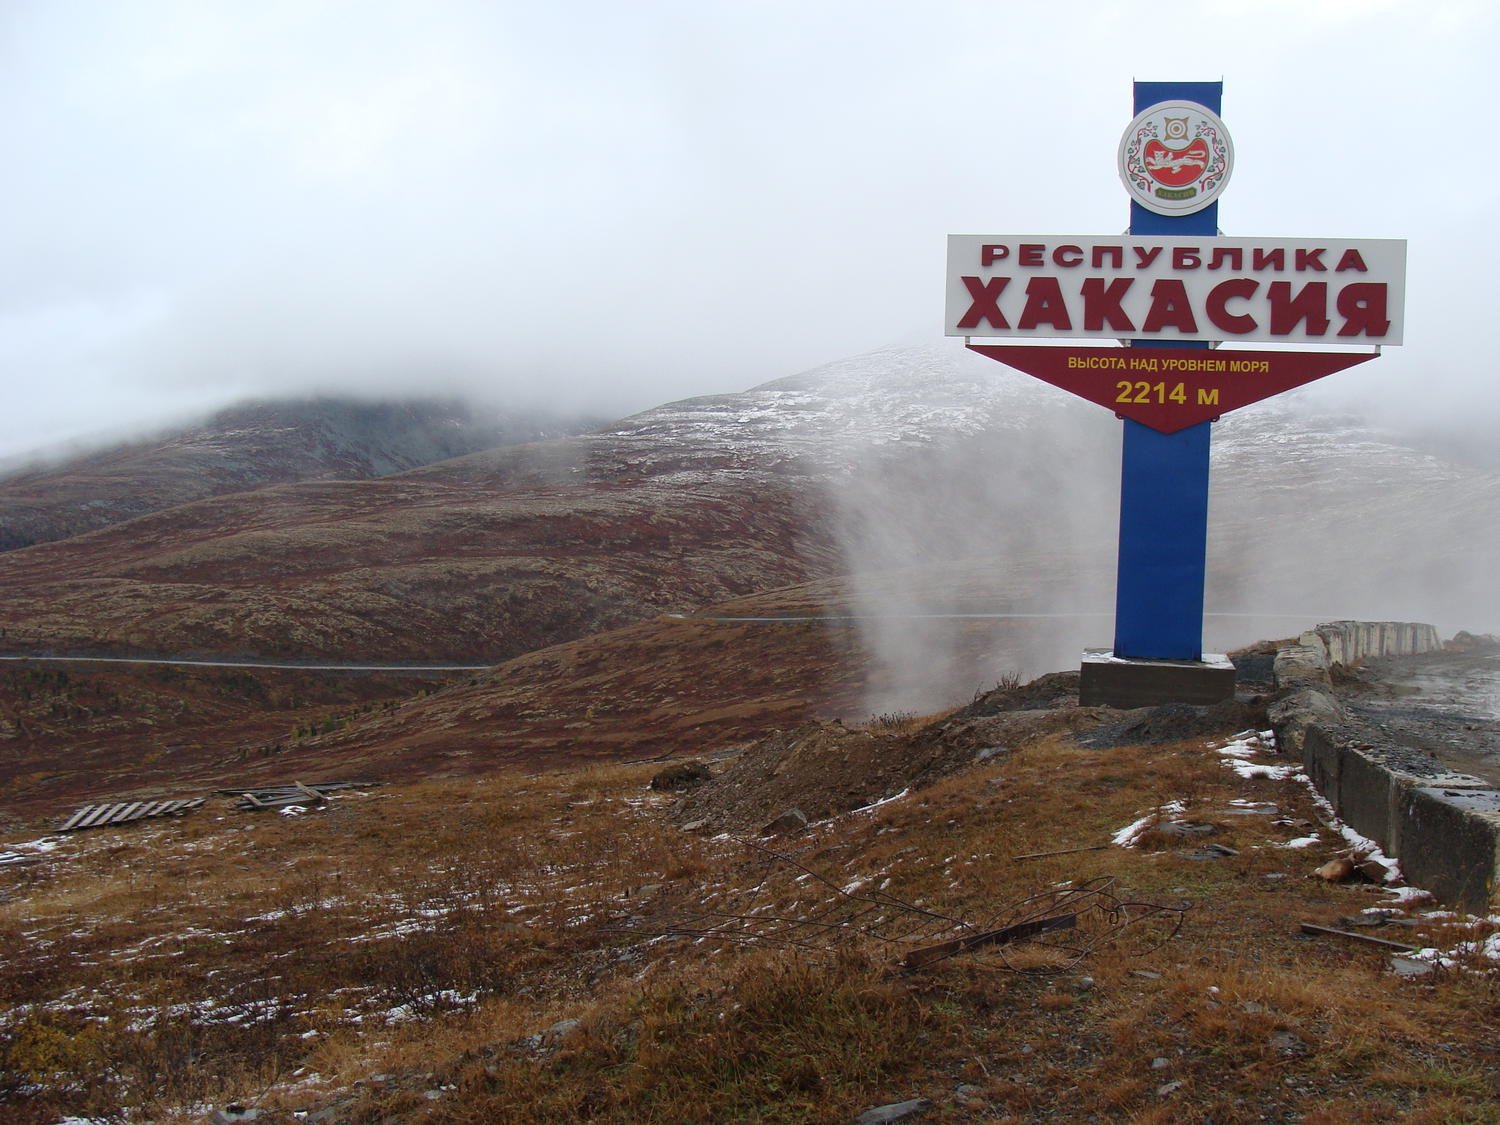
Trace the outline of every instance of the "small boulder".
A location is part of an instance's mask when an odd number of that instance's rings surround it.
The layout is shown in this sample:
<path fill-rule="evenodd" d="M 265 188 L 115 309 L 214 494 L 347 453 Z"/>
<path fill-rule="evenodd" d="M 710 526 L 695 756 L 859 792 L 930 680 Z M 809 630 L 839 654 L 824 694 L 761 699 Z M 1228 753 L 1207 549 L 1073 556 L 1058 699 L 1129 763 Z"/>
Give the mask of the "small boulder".
<path fill-rule="evenodd" d="M 1215 843 L 1211 843 L 1199 848 L 1180 851 L 1175 853 L 1183 858 L 1198 862 L 1211 862 L 1238 855 L 1239 851 L 1226 845 Z"/>
<path fill-rule="evenodd" d="M 1270 1040 L 1270 1045 L 1281 1055 L 1288 1058 L 1305 1056 L 1312 1050 L 1307 1043 L 1294 1033 L 1288 1030 L 1282 1030 L 1274 1034 Z"/>
<path fill-rule="evenodd" d="M 545 1045 L 554 1045 L 568 1040 L 580 1032 L 582 1027 L 581 1021 L 575 1017 L 556 1022 L 543 1033 L 542 1040 Z"/>
<path fill-rule="evenodd" d="M 1389 880 L 1390 870 L 1386 865 L 1372 858 L 1367 858 L 1356 864 L 1356 869 L 1364 878 L 1373 883 L 1382 884 Z"/>
<path fill-rule="evenodd" d="M 983 1109 L 987 1104 L 983 1088 L 969 1083 L 960 1083 L 956 1088 L 954 1094 L 954 1100 L 962 1108 L 973 1110 Z"/>
<path fill-rule="evenodd" d="M 650 785 L 651 790 L 659 791 L 676 792 L 691 788 L 711 779 L 712 775 L 707 765 L 699 760 L 671 763 L 651 778 Z"/>
<path fill-rule="evenodd" d="M 807 815 L 797 808 L 790 808 L 764 826 L 759 833 L 763 836 L 784 835 L 800 831 L 806 828 L 809 822 Z"/>
<path fill-rule="evenodd" d="M 933 1105 L 927 1098 L 918 1098 L 871 1108 L 859 1114 L 855 1119 L 855 1125 L 886 1125 L 890 1123 L 904 1121 L 923 1113 Z"/>
<path fill-rule="evenodd" d="M 1314 871 L 1312 875 L 1327 882 L 1345 882 L 1352 878 L 1355 872 L 1355 865 L 1349 857 L 1339 857 L 1329 861 Z"/>
<path fill-rule="evenodd" d="M 1162 834 L 1181 838 L 1200 837 L 1214 834 L 1219 830 L 1217 826 L 1211 823 L 1180 820 L 1168 820 L 1155 825 L 1155 831 Z"/>
<path fill-rule="evenodd" d="M 1392 971 L 1399 977 L 1411 979 L 1427 976 L 1435 973 L 1436 967 L 1433 963 L 1419 958 L 1396 955 L 1391 958 L 1390 963 Z"/>

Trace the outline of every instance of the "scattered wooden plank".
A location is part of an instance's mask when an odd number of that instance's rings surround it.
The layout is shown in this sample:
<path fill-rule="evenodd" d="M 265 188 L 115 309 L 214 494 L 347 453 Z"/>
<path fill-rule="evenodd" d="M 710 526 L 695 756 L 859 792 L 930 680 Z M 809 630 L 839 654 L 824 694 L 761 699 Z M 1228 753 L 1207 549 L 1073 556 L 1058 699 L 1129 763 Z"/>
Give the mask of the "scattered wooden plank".
<path fill-rule="evenodd" d="M 243 796 L 247 789 L 259 796 L 272 793 L 283 794 L 294 792 L 300 783 L 295 782 L 288 785 L 245 786 L 217 790 L 217 794 L 222 796 L 237 797 Z M 324 794 L 354 788 L 370 788 L 382 786 L 384 782 L 373 780 L 350 780 L 346 781 L 319 782 L 309 783 L 308 787 Z"/>
<path fill-rule="evenodd" d="M 319 797 L 317 801 L 311 801 L 306 794 L 298 793 L 265 795 L 248 792 L 242 794 L 243 801 L 235 807 L 242 811 L 277 810 L 297 805 L 322 804 L 327 799 Z"/>
<path fill-rule="evenodd" d="M 328 798 L 324 793 L 320 792 L 314 787 L 309 787 L 299 782 L 292 783 L 298 791 L 306 796 L 315 804 L 325 804 Z"/>
<path fill-rule="evenodd" d="M 321 782 L 306 784 L 294 780 L 290 785 L 260 786 L 229 790 L 219 790 L 219 794 L 241 798 L 241 802 L 236 807 L 242 811 L 284 808 L 293 805 L 321 805 L 326 803 L 331 793 L 343 790 L 376 786 L 384 783 L 373 781 Z"/>
<path fill-rule="evenodd" d="M 77 825 L 81 828 L 93 827 L 103 824 L 118 805 L 111 803 L 94 806 L 94 811 Z"/>
<path fill-rule="evenodd" d="M 123 823 L 134 819 L 137 811 L 147 806 L 148 802 L 138 801 L 124 805 L 110 818 L 109 823 Z"/>
<path fill-rule="evenodd" d="M 1366 934 L 1332 928 L 1305 922 L 1300 925 L 1301 932 L 1312 935 L 1335 936 L 1383 948 L 1393 949 L 1402 952 L 1415 952 L 1421 947 L 1374 937 Z"/>
<path fill-rule="evenodd" d="M 202 797 L 189 799 L 174 799 L 158 802 L 140 810 L 131 819 L 147 819 L 180 814 L 202 806 L 207 799 Z"/>
<path fill-rule="evenodd" d="M 77 827 L 81 821 L 93 811 L 95 807 L 94 805 L 85 805 L 73 813 L 73 815 L 60 827 L 59 831 L 70 831 Z"/>

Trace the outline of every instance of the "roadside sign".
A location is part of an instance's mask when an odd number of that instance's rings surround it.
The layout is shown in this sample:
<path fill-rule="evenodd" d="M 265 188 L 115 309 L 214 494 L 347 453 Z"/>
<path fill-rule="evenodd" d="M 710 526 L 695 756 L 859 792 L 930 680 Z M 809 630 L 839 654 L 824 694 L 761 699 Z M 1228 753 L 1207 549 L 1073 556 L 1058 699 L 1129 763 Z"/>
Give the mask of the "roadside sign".
<path fill-rule="evenodd" d="M 970 349 L 1107 408 L 1166 435 L 1375 358 L 1374 352 L 1311 353 L 1258 350 L 1193 350 L 1143 347 L 1099 348 L 970 344 Z"/>
<path fill-rule="evenodd" d="M 948 239 L 944 334 L 964 337 L 968 348 L 1112 410 L 1124 420 L 1113 663 L 1085 662 L 1082 695 L 1134 707 L 1142 701 L 1117 673 L 1131 661 L 1185 662 L 1216 699 L 1233 695 L 1234 669 L 1225 661 L 1205 662 L 1201 646 L 1206 571 L 1211 423 L 1227 412 L 1375 358 L 1382 346 L 1402 343 L 1406 260 L 1404 239 L 1226 238 L 1219 232 L 1218 199 L 1233 172 L 1234 146 L 1221 118 L 1222 82 L 1135 82 L 1134 113 L 1117 149 L 1117 167 L 1131 199 L 1129 232 L 1122 236 L 954 235 Z M 1212 348 L 1223 344 L 1358 346 L 1363 352 Z M 1025 341 L 1070 339 L 1120 342 L 1120 347 L 1036 346 Z M 1151 690 L 1188 691 L 1174 674 Z M 1003 338 L 1017 343 L 974 343 Z"/>
<path fill-rule="evenodd" d="M 1289 344 L 1394 345 L 1402 341 L 1406 256 L 1405 239 L 1287 239 L 1198 237 L 956 236 L 949 236 L 945 334 L 954 336 L 1101 339 L 1137 338 L 1146 341 L 1234 341 Z"/>

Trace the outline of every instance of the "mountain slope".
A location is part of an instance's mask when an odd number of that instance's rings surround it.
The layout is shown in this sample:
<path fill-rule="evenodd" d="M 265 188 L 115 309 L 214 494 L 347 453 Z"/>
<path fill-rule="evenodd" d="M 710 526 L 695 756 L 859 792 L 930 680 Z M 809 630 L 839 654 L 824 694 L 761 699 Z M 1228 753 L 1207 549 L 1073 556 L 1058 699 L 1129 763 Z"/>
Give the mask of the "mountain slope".
<path fill-rule="evenodd" d="M 870 468 L 900 466 L 910 453 L 929 457 L 957 433 L 971 440 L 994 433 L 1045 442 L 1047 430 L 1025 429 L 1033 388 L 996 385 L 984 369 L 954 381 L 950 362 L 919 350 L 853 361 L 737 395 L 668 404 L 589 435 L 486 452 L 376 481 L 291 485 L 199 501 L 82 536 L 0 557 L 0 580 L 9 595 L 0 611 L 7 646 L 376 658 L 499 659 L 669 609 L 681 609 L 840 571 L 830 499 L 853 486 L 858 450 L 875 450 Z"/>
<path fill-rule="evenodd" d="M 1075 667 L 1081 647 L 1110 643 L 1119 426 L 1107 413 L 958 351 L 911 349 L 859 358 L 744 393 L 670 404 L 587 435 L 480 453 L 380 480 L 289 485 L 205 500 L 65 541 L 0 555 L 0 621 L 5 649 L 196 651 L 363 660 L 496 662 L 495 671 L 318 736 L 286 740 L 298 705 L 287 698 L 262 715 L 253 698 L 216 709 L 208 686 L 179 718 L 155 705 L 133 720 L 130 699 L 160 692 L 113 685 L 76 698 L 0 700 L 0 745 L 9 755 L 1 781 L 12 796 L 70 793 L 100 774 L 129 787 L 148 781 L 132 762 L 167 762 L 182 780 L 354 770 L 392 778 L 708 751 L 808 717 L 856 717 L 950 706 L 1005 675 Z M 1293 399 L 1226 417 L 1215 429 L 1208 604 L 1206 627 L 1206 646 L 1217 651 L 1341 616 L 1431 619 L 1444 631 L 1496 628 L 1489 570 L 1500 522 L 1500 475 L 1436 459 L 1344 418 L 1324 417 Z M 300 697 L 322 724 L 322 694 L 303 687 Z"/>
<path fill-rule="evenodd" d="M 290 485 L 196 502 L 87 535 L 0 556 L 0 624 L 8 647 L 211 652 L 360 659 L 500 660 L 652 615 L 846 573 L 855 610 L 869 621 L 870 644 L 919 669 L 947 642 L 940 629 L 911 621 L 913 612 L 1109 612 L 1120 429 L 1108 413 L 952 346 L 874 352 L 742 393 L 668 404 L 587 435 L 483 452 L 374 481 Z M 1442 462 L 1345 419 L 1318 417 L 1285 400 L 1229 415 L 1216 426 L 1208 608 L 1246 613 L 1425 617 L 1447 628 L 1492 628 L 1496 599 L 1486 576 L 1500 515 L 1500 474 Z M 949 578 L 957 565 L 981 576 L 958 590 Z"/>
<path fill-rule="evenodd" d="M 109 448 L 44 467 L 0 476 L 0 551 L 61 539 L 203 498 L 303 480 L 373 479 L 494 446 L 542 439 L 586 428 L 583 422 L 536 412 L 488 417 L 461 403 L 420 400 L 380 402 L 325 398 L 309 400 L 250 403 L 220 412 L 206 422 L 155 438 Z"/>

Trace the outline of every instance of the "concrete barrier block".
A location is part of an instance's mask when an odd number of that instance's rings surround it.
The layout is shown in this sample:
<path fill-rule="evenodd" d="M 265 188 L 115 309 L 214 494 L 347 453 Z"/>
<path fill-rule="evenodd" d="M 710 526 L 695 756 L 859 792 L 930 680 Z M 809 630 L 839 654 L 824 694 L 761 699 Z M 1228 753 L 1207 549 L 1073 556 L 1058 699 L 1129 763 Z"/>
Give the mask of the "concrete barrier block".
<path fill-rule="evenodd" d="M 1330 729 L 1341 727 L 1344 722 L 1344 714 L 1336 699 L 1329 691 L 1316 688 L 1303 688 L 1280 696 L 1267 706 L 1268 721 L 1275 733 L 1279 752 L 1305 758 L 1305 742 L 1309 731 L 1315 727 Z"/>
<path fill-rule="evenodd" d="M 1441 639 L 1435 627 L 1430 624 L 1415 622 L 1382 622 L 1338 621 L 1321 624 L 1312 632 L 1325 647 L 1329 665 L 1347 667 L 1362 659 L 1414 655 L 1441 649 Z M 1299 645 L 1306 645 L 1308 633 L 1298 640 Z"/>
<path fill-rule="evenodd" d="M 1403 777 L 1392 771 L 1382 756 L 1372 748 L 1346 744 L 1338 750 L 1337 782 L 1331 800 L 1340 818 L 1356 831 L 1372 840 L 1389 854 L 1397 854 L 1398 829 L 1395 820 Z"/>
<path fill-rule="evenodd" d="M 1484 780 L 1451 772 L 1430 754 L 1412 747 L 1371 744 L 1381 738 L 1380 732 L 1351 720 L 1333 696 L 1328 669 L 1367 658 L 1409 656 L 1442 649 L 1436 628 L 1425 623 L 1344 621 L 1324 624 L 1277 651 L 1274 667 L 1280 695 L 1267 710 L 1282 751 L 1300 755 L 1311 781 L 1345 823 L 1400 860 L 1409 880 L 1432 891 L 1440 900 L 1481 914 L 1500 907 L 1497 870 L 1500 866 L 1500 793 Z"/>
<path fill-rule="evenodd" d="M 1435 759 L 1410 747 L 1370 745 L 1348 737 L 1338 740 L 1337 733 L 1331 741 L 1340 741 L 1334 794 L 1330 799 L 1341 818 L 1357 831 L 1375 841 L 1388 855 L 1401 856 L 1405 850 L 1403 811 L 1410 793 L 1418 788 L 1431 787 L 1467 791 L 1491 789 L 1490 784 L 1482 779 L 1450 770 Z"/>
<path fill-rule="evenodd" d="M 1327 649 L 1319 642 L 1315 644 L 1296 644 L 1279 649 L 1273 661 L 1273 675 L 1277 690 L 1292 690 L 1300 688 L 1331 688 Z"/>
<path fill-rule="evenodd" d="M 1436 786 L 1411 788 L 1402 802 L 1400 832 L 1403 843 L 1400 859 L 1405 876 L 1413 884 L 1431 891 L 1437 898 L 1469 912 L 1484 915 L 1500 910 L 1500 803 L 1500 790 Z"/>
<path fill-rule="evenodd" d="M 1331 728 L 1320 724 L 1306 725 L 1301 736 L 1301 751 L 1304 768 L 1316 789 L 1327 798 L 1337 811 L 1340 771 L 1341 740 L 1332 733 Z M 1277 729 L 1278 744 L 1282 739 L 1281 730 Z"/>
<path fill-rule="evenodd" d="M 1320 625 L 1310 634 L 1316 637 L 1323 648 L 1327 662 L 1330 666 L 1337 665 L 1341 666 L 1349 664 L 1352 647 L 1350 630 L 1346 627 L 1353 623 L 1337 622 Z M 1308 641 L 1308 633 L 1299 639 L 1299 645 L 1306 645 Z"/>

